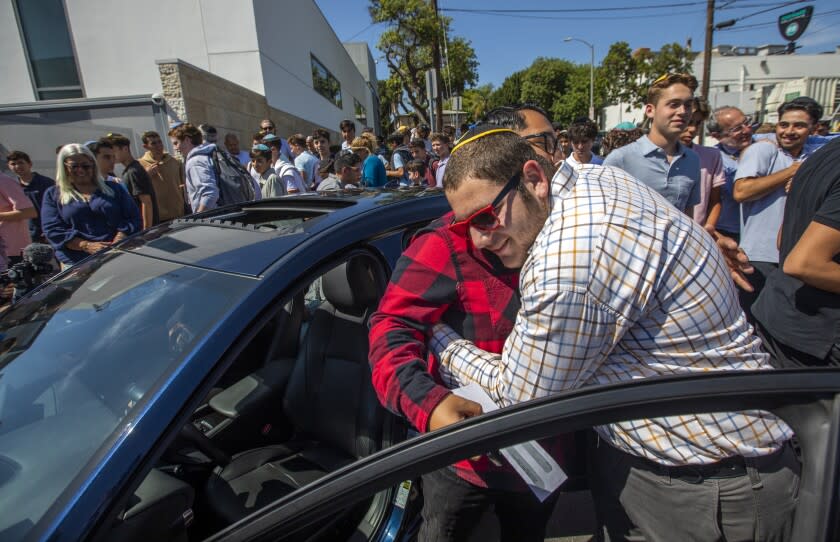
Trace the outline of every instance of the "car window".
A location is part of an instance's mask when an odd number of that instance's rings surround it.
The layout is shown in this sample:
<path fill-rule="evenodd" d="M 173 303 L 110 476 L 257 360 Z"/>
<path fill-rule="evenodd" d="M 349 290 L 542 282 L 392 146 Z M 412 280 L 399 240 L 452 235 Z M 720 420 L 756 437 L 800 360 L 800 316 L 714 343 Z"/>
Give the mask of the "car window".
<path fill-rule="evenodd" d="M 836 449 L 824 447 L 838 422 L 824 405 L 825 376 L 816 376 L 793 392 L 785 374 L 768 384 L 763 375 L 740 373 L 728 381 L 714 376 L 629 384 L 620 390 L 613 388 L 568 394 L 566 399 L 534 401 L 488 415 L 480 415 L 457 427 L 427 434 L 398 445 L 398 451 L 358 461 L 342 476 L 335 476 L 320 487 L 281 502 L 254 527 L 244 526 L 227 534 L 255 534 L 283 517 L 273 534 L 290 541 L 318 515 L 372 495 L 386 485 L 393 487 L 392 508 L 409 518 L 401 525 L 416 528 L 426 498 L 441 509 L 456 508 L 473 499 L 458 501 L 464 487 L 492 485 L 494 498 L 505 492 L 515 497 L 506 501 L 519 512 L 513 516 L 518 534 L 523 534 L 534 524 L 546 531 L 538 539 L 578 536 L 589 538 L 600 528 L 597 518 L 610 517 L 611 539 L 624 539 L 639 531 L 664 539 L 690 539 L 685 529 L 705 530 L 710 540 L 716 529 L 728 539 L 743 539 L 742 533 L 759 533 L 758 539 L 813 539 L 815 518 L 824 517 L 836 487 L 822 483 L 824 466 L 807 462 L 814 457 L 834 464 Z M 470 540 L 498 540 L 502 529 L 494 505 L 469 526 Z M 544 510 L 524 523 L 523 503 Z M 796 423 L 797 434 L 779 417 L 782 413 Z M 439 460 L 444 453 L 450 457 L 449 465 Z M 552 478 L 557 467 L 563 471 L 559 479 Z M 582 428 L 582 418 L 596 423 Z M 809 509 L 798 509 L 807 497 Z"/>
<path fill-rule="evenodd" d="M 207 508 L 196 520 L 190 538 L 204 536 L 220 525 L 230 525 L 280 498 L 386 446 L 389 439 L 396 439 L 395 419 L 380 406 L 372 387 L 368 357 L 367 323 L 385 288 L 385 274 L 380 260 L 370 252 L 358 250 L 347 255 L 311 266 L 314 272 L 302 275 L 292 288 L 269 305 L 274 308 L 262 316 L 251 337 L 191 417 L 186 431 L 193 434 L 196 429 L 204 436 L 185 442 L 179 439 L 164 452 L 156 469 L 193 486 L 197 500 Z M 305 539 L 329 541 L 344 539 L 355 531 L 372 534 L 379 526 L 379 520 L 390 505 L 389 490 L 352 506 L 337 509 L 316 528 L 307 532 Z M 147 499 L 143 506 L 155 506 Z"/>
<path fill-rule="evenodd" d="M 173 368 L 178 365 L 223 313 L 253 285 L 251 280 L 124 253 L 115 253 L 83 263 L 0 316 L 0 478 L 0 540 L 14 540 L 24 536 L 95 454 L 119 432 L 140 401 Z"/>

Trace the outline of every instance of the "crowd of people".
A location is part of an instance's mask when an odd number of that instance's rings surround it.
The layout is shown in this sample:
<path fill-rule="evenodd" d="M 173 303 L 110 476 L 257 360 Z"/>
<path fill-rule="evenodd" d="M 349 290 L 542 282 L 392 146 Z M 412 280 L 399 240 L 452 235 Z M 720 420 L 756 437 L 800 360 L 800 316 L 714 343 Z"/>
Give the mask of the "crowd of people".
<path fill-rule="evenodd" d="M 404 253 L 370 326 L 372 380 L 383 404 L 424 433 L 481 413 L 480 405 L 451 392 L 465 383 L 478 383 L 500 407 L 582 386 L 668 375 L 840 365 L 840 138 L 820 134 L 823 109 L 810 97 L 797 97 L 781 105 L 772 131 L 756 135 L 753 121 L 735 106 L 711 108 L 695 94 L 698 81 L 688 74 L 666 74 L 650 85 L 644 110 L 645 126 L 619 125 L 600 140 L 596 122 L 583 116 L 567 126 L 553 124 L 544 109 L 528 104 L 496 108 L 455 140 L 454 126 L 432 134 L 426 125 L 399 128 L 382 141 L 367 127 L 357 136 L 354 121 L 340 122 L 341 144 L 331 148 L 327 129 L 281 137 L 271 119 L 263 119 L 246 152 L 235 134 L 226 134 L 219 146 L 215 127 L 178 123 L 167 134 L 180 159 L 165 153 L 162 136 L 152 131 L 142 134 L 143 155 L 135 158 L 128 137 L 114 133 L 84 144 L 70 143 L 57 150 L 55 180 L 33 171 L 26 152 L 11 151 L 6 162 L 17 179 L 0 174 L 0 238 L 8 264 L 19 263 L 22 249 L 32 241 L 50 243 L 62 265 L 70 265 L 146 227 L 230 203 L 314 191 L 417 186 L 442 189 L 453 210 L 420 232 Z M 686 538 L 767 539 L 784 539 L 790 530 L 800 467 L 788 425 L 768 412 L 693 413 L 689 415 L 623 422 L 597 428 L 589 446 L 589 481 L 601 525 L 612 539 L 680 533 Z M 424 501 L 421 540 L 463 540 L 487 507 L 493 505 L 504 539 L 541 540 L 556 496 L 542 503 L 528 495 L 511 468 L 483 456 L 423 477 Z M 663 505 L 713 506 L 717 517 L 661 514 Z M 570 438 L 562 435 L 543 444 L 568 467 Z M 694 143 L 703 130 L 718 141 L 714 148 Z"/>
<path fill-rule="evenodd" d="M 566 128 L 553 125 L 545 111 L 530 104 L 494 109 L 452 148 L 442 186 L 452 211 L 419 233 L 405 251 L 370 325 L 370 350 L 373 384 L 384 406 L 407 419 L 420 432 L 432 431 L 483 412 L 480 405 L 457 394 L 459 386 L 476 383 L 501 407 L 575 388 L 662 376 L 793 367 L 837 365 L 840 330 L 840 140 L 816 135 L 822 112 L 816 101 L 803 96 L 782 104 L 772 133 L 756 137 L 751 120 L 735 107 L 710 108 L 694 95 L 698 82 L 688 74 L 666 74 L 651 85 L 644 110 L 648 127 L 619 126 L 603 140 L 604 160 L 592 151 L 597 131 L 591 119 L 582 118 Z M 610 539 L 789 540 L 801 465 L 791 429 L 771 412 L 751 411 L 685 415 L 625 421 L 593 429 L 585 456 L 600 534 Z M 484 455 L 423 476 L 422 540 L 465 540 L 484 512 L 494 510 L 504 540 L 542 540 L 557 494 L 542 502 L 528 493 L 512 469 Z M 577 470 L 573 436 L 561 435 L 543 445 L 565 469 Z M 704 127 L 720 143 L 710 148 L 693 143 Z"/>
<path fill-rule="evenodd" d="M 309 135 L 293 134 L 287 138 L 279 137 L 272 119 L 264 119 L 253 135 L 250 150 L 242 150 L 238 135 L 227 132 L 220 142 L 217 128 L 204 124 L 175 123 L 167 134 L 178 157 L 165 153 L 163 135 L 151 130 L 140 136 L 144 153 L 135 158 L 130 138 L 113 132 L 93 141 L 63 145 L 57 149 L 56 171 L 49 176 L 33 171 L 30 155 L 18 149 L 7 154 L 6 164 L 17 179 L 0 173 L 0 270 L 21 261 L 23 249 L 31 243 L 50 243 L 60 264 L 69 266 L 134 232 L 192 213 L 209 210 L 226 204 L 306 192 L 404 186 L 440 187 L 452 137 L 449 132 L 432 134 L 425 124 L 410 130 L 403 126 L 388 138 L 388 146 L 367 127 L 357 138 L 355 122 L 346 119 L 340 123 L 341 145 L 330 146 L 330 131 L 318 127 Z"/>

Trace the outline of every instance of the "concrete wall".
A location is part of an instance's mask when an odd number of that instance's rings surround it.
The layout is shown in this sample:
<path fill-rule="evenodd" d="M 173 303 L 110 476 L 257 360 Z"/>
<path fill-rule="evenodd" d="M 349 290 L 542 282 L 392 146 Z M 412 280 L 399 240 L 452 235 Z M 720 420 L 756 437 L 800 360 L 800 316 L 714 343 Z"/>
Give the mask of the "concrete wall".
<path fill-rule="evenodd" d="M 369 91 L 364 79 L 314 1 L 278 2 L 274 0 L 253 0 L 266 100 L 271 106 L 277 109 L 290 112 L 336 132 L 341 119 L 355 119 L 353 102 L 354 98 L 363 104 L 367 104 Z M 330 101 L 313 90 L 310 53 L 314 55 L 341 82 L 342 108 L 338 108 Z M 357 133 L 362 129 L 357 122 Z"/>
<path fill-rule="evenodd" d="M 373 110 L 371 94 L 366 82 L 313 0 L 147 0 L 143 2 L 128 0 L 64 0 L 71 38 L 75 51 L 85 98 L 99 98 L 162 93 L 161 67 L 155 63 L 159 59 L 177 59 L 264 97 L 281 134 L 310 131 L 312 126 L 321 126 L 336 133 L 341 119 L 354 119 L 354 98 L 366 107 L 369 119 Z M 0 103 L 23 103 L 35 100 L 12 0 L 0 0 L 0 74 Z M 238 108 L 226 115 L 221 112 L 227 98 L 214 105 L 213 94 L 196 90 L 190 96 L 196 111 L 189 116 L 236 126 L 243 122 L 235 116 L 247 110 Z M 343 105 L 340 109 L 313 89 L 310 54 L 314 54 L 341 83 Z M 248 133 L 258 125 L 248 126 Z M 178 111 L 176 101 L 171 104 Z"/>
<path fill-rule="evenodd" d="M 30 102 L 35 100 L 34 90 L 28 70 L 23 44 L 15 14 L 12 0 L 0 0 L 0 52 L 0 74 L 4 74 L 0 80 L 0 102 L 11 103 Z"/>
<path fill-rule="evenodd" d="M 144 2 L 80 0 L 66 0 L 66 9 L 86 97 L 107 97 L 161 92 L 159 73 L 154 61 L 163 58 L 178 58 L 258 92 L 262 90 L 251 2 L 246 1 L 224 2 L 216 0 L 180 0 L 176 2 L 149 0 Z"/>
<path fill-rule="evenodd" d="M 279 134 L 286 135 L 299 132 L 308 135 L 318 126 L 311 122 L 270 107 L 264 96 L 181 60 L 158 60 L 161 85 L 164 97 L 175 115 L 172 119 L 190 122 L 196 125 L 206 123 L 216 127 L 221 141 L 226 132 L 233 132 L 239 137 L 241 148 L 250 148 L 252 135 L 258 130 L 260 121 L 267 117 L 274 120 Z M 332 130 L 332 142 L 339 142 L 337 130 Z"/>
<path fill-rule="evenodd" d="M 376 94 L 378 91 L 377 87 L 376 65 L 370 50 L 366 42 L 355 42 L 351 43 L 344 43 L 344 46 L 358 70 L 363 76 L 371 91 L 368 95 L 367 103 L 361 102 L 367 108 L 367 126 L 373 127 L 378 133 L 379 129 L 379 111 L 378 100 Z"/>

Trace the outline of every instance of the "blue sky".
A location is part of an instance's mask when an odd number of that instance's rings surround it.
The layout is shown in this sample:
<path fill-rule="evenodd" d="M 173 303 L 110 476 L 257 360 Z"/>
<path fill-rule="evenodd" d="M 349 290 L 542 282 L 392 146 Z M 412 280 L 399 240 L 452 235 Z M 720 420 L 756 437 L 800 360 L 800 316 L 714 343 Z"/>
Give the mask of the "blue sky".
<path fill-rule="evenodd" d="M 564 42 L 563 38 L 571 36 L 588 41 L 595 46 L 596 66 L 607 52 L 611 42 L 627 41 L 632 48 L 645 47 L 656 49 L 665 43 L 678 42 L 684 45 L 690 37 L 693 50 L 703 50 L 706 0 L 591 0 L 587 2 L 552 2 L 545 0 L 438 0 L 439 10 L 453 18 L 452 32 L 471 41 L 478 58 L 479 84 L 490 83 L 497 87 L 509 74 L 526 67 L 538 56 L 557 57 L 583 64 L 589 64 L 590 50 L 580 42 Z M 750 46 L 785 42 L 780 36 L 776 21 L 779 15 L 807 5 L 814 5 L 814 16 L 806 32 L 797 42 L 803 47 L 797 52 L 810 54 L 833 50 L 840 42 L 840 5 L 834 0 L 817 0 L 796 4 L 747 17 L 729 29 L 715 32 L 713 43 Z M 315 0 L 341 41 L 368 41 L 374 59 L 381 55 L 375 45 L 385 25 L 372 25 L 367 9 L 368 0 Z M 753 0 L 717 0 L 716 5 L 728 7 L 716 11 L 715 22 L 739 18 L 786 3 L 781 1 Z M 582 9 L 584 5 L 590 12 L 540 13 L 517 12 L 499 15 L 445 11 L 451 9 L 520 9 Z M 377 71 L 380 78 L 388 77 L 384 62 L 378 62 Z M 631 6 L 657 6 L 644 9 L 625 9 Z"/>

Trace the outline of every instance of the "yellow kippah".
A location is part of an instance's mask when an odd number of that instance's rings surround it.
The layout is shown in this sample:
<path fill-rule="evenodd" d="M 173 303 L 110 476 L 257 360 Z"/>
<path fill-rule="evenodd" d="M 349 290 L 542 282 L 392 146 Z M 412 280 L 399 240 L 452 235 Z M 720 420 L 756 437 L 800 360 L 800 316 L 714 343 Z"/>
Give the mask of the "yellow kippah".
<path fill-rule="evenodd" d="M 482 129 L 480 126 L 477 130 L 468 132 L 458 141 L 450 152 L 450 154 L 454 154 L 459 149 L 469 143 L 477 140 L 485 136 L 497 133 L 510 133 L 517 134 L 514 130 L 506 128 L 496 128 Z"/>

